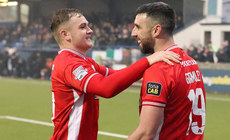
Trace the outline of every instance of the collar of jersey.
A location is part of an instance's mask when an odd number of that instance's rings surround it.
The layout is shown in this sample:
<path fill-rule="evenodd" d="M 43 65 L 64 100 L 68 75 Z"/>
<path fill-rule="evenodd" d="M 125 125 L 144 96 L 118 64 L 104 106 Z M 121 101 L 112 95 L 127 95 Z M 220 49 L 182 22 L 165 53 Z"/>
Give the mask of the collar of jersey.
<path fill-rule="evenodd" d="M 75 54 L 86 60 L 85 56 L 78 52 L 74 50 L 70 49 L 62 49 L 57 53 L 59 54 L 64 51 L 67 51 Z"/>
<path fill-rule="evenodd" d="M 176 44 L 175 44 L 171 46 L 166 49 L 165 50 L 165 51 L 169 51 L 176 48 L 181 48 Z"/>

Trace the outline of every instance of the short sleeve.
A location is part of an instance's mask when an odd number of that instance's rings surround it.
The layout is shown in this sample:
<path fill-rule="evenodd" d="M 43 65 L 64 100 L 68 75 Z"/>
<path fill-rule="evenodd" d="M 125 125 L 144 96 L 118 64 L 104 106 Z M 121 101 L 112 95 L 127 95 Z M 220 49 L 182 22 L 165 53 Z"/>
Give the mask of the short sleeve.
<path fill-rule="evenodd" d="M 143 76 L 143 79 L 141 93 L 141 105 L 148 105 L 152 106 L 165 107 L 167 103 L 167 99 L 169 96 L 170 91 L 168 90 L 171 88 L 172 76 L 172 69 L 169 68 L 172 66 L 167 66 L 167 64 L 159 63 L 157 63 L 146 70 Z"/>
<path fill-rule="evenodd" d="M 64 72 L 64 76 L 66 84 L 81 92 L 87 93 L 86 92 L 87 85 L 90 79 L 98 73 L 93 69 L 92 64 L 87 63 L 83 61 L 81 62 L 77 62 L 69 64 L 66 68 Z"/>

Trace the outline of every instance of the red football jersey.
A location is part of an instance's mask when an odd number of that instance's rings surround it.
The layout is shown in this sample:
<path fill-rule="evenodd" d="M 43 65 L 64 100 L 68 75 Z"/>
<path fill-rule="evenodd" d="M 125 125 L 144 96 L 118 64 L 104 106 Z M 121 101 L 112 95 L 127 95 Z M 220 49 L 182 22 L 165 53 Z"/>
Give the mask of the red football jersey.
<path fill-rule="evenodd" d="M 174 66 L 170 66 L 164 62 L 159 62 L 153 65 L 145 71 L 143 76 L 143 80 L 140 99 L 140 114 L 141 112 L 141 108 L 146 105 L 151 106 L 164 107 L 164 116 L 162 124 L 159 127 L 157 132 L 156 139 L 163 140 L 171 140 L 175 139 L 186 140 L 199 140 L 203 139 L 205 123 L 205 115 L 206 105 L 205 90 L 204 86 L 201 72 L 195 60 L 190 57 L 185 53 L 176 45 L 167 48 L 168 51 L 172 51 L 180 55 L 182 61 L 178 64 L 174 63 Z"/>
<path fill-rule="evenodd" d="M 68 49 L 61 49 L 53 62 L 51 78 L 52 84 L 52 103 L 53 109 L 52 118 L 54 125 L 54 132 L 51 140 L 97 140 L 98 125 L 99 105 L 99 101 L 96 95 L 98 95 L 107 98 L 113 97 L 137 80 L 141 78 L 145 70 L 149 67 L 149 63 L 147 58 L 143 58 L 137 62 L 130 66 L 124 69 L 117 71 L 98 65 L 95 61 L 90 58 L 84 57 L 83 55 L 76 51 Z"/>
<path fill-rule="evenodd" d="M 52 118 L 55 127 L 53 136 L 51 139 L 69 140 L 70 139 L 91 139 L 89 140 L 97 139 L 98 123 L 99 107 L 99 103 L 98 99 L 95 95 L 91 94 L 84 94 L 84 91 L 86 91 L 87 85 L 90 79 L 95 75 L 99 73 L 106 76 L 112 71 L 102 66 L 97 65 L 92 59 L 84 57 L 84 56 L 77 52 L 69 49 L 62 49 L 59 53 L 55 59 L 53 64 L 52 73 L 52 95 L 53 111 Z"/>

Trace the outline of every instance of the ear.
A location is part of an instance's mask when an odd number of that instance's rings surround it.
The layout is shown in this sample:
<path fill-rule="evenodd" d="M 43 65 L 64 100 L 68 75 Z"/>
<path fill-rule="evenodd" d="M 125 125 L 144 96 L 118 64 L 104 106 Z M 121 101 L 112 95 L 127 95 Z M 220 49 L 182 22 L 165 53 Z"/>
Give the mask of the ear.
<path fill-rule="evenodd" d="M 64 30 L 61 30 L 60 32 L 61 38 L 67 41 L 71 41 L 71 35 L 68 31 Z"/>
<path fill-rule="evenodd" d="M 159 37 L 159 36 L 161 33 L 162 32 L 162 28 L 160 24 L 155 25 L 152 29 L 152 36 L 155 38 Z"/>

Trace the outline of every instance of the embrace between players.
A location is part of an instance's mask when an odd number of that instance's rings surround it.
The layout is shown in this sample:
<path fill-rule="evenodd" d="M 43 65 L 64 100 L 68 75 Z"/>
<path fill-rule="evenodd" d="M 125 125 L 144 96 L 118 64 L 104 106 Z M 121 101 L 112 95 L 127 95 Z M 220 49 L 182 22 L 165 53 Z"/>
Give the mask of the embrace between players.
<path fill-rule="evenodd" d="M 54 124 L 54 131 L 51 140 L 96 140 L 98 131 L 99 101 L 98 96 L 110 98 L 118 94 L 128 87 L 134 82 L 143 77 L 143 79 L 140 96 L 140 121 L 138 127 L 128 138 L 130 140 L 151 140 L 155 139 L 166 140 L 180 139 L 181 140 L 198 140 L 203 139 L 204 134 L 206 102 L 205 95 L 205 91 L 201 72 L 196 63 L 191 63 L 191 65 L 181 65 L 189 61 L 194 61 L 173 41 L 173 32 L 175 24 L 175 15 L 174 11 L 169 5 L 162 2 L 155 2 L 141 5 L 137 10 L 132 35 L 138 42 L 142 52 L 150 55 L 141 59 L 128 67 L 120 70 L 113 70 L 97 64 L 93 59 L 86 57 L 86 53 L 93 45 L 91 40 L 91 36 L 93 32 L 89 27 L 89 23 L 80 11 L 76 9 L 61 9 L 56 11 L 53 16 L 51 24 L 51 29 L 55 39 L 60 46 L 60 50 L 53 63 L 51 79 L 52 83 L 52 120 Z M 198 76 L 200 80 L 196 80 Z"/>

